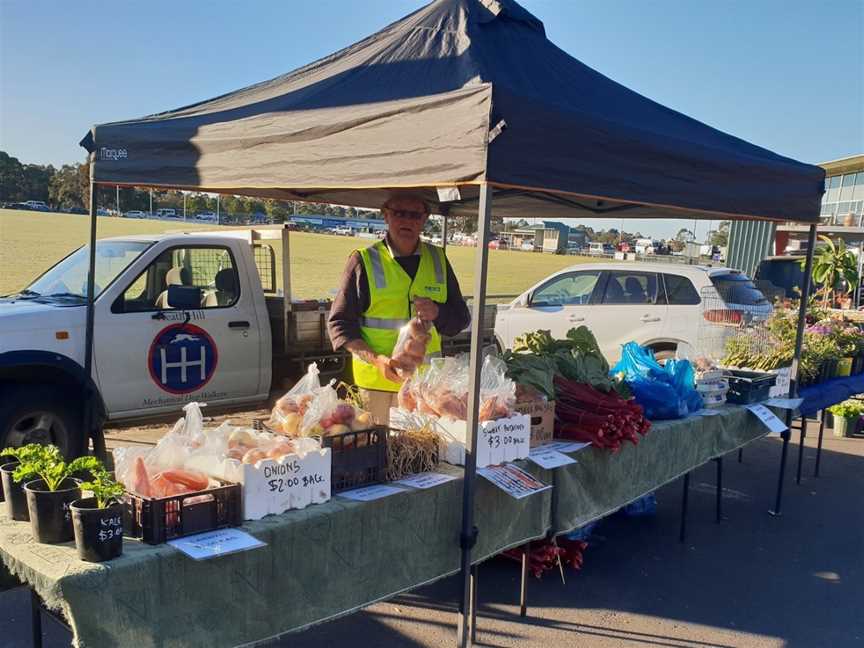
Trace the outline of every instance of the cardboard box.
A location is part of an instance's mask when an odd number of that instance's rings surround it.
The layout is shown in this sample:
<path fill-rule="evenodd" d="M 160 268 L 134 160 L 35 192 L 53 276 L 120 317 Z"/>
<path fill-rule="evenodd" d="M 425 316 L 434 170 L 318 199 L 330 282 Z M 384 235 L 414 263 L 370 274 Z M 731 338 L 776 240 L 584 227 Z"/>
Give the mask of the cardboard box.
<path fill-rule="evenodd" d="M 517 402 L 514 407 L 515 411 L 530 417 L 531 421 L 531 433 L 530 446 L 535 447 L 552 440 L 554 433 L 555 411 L 555 401 L 549 401 L 541 399 L 527 401 Z"/>

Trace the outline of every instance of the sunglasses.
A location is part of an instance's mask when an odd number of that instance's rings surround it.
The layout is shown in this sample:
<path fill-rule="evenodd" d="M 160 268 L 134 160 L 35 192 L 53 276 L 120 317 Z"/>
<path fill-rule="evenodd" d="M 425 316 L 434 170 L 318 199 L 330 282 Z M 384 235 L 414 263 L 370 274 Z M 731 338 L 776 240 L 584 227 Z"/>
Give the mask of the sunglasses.
<path fill-rule="evenodd" d="M 426 217 L 426 213 L 421 211 L 401 210 L 387 208 L 388 213 L 392 216 L 404 220 L 410 220 L 419 221 Z"/>

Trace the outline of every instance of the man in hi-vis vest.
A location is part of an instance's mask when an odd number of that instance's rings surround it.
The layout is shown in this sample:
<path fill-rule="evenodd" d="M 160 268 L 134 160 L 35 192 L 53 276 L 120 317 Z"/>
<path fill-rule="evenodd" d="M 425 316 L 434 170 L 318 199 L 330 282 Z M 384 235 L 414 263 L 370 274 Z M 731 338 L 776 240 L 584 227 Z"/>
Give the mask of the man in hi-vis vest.
<path fill-rule="evenodd" d="M 454 336 L 469 324 L 470 316 L 457 281 L 442 248 L 421 242 L 420 235 L 429 216 L 428 204 L 414 195 L 400 193 L 392 196 L 381 208 L 388 230 L 386 238 L 366 248 L 354 251 L 350 256 L 330 312 L 328 327 L 333 346 L 337 349 L 342 347 L 351 352 L 354 382 L 360 389 L 367 408 L 383 425 L 388 423 L 390 406 L 396 406 L 396 395 L 401 385 L 390 359 L 400 330 L 414 315 L 434 324 L 434 331 L 427 347 L 427 358 L 441 351 L 440 334 Z"/>

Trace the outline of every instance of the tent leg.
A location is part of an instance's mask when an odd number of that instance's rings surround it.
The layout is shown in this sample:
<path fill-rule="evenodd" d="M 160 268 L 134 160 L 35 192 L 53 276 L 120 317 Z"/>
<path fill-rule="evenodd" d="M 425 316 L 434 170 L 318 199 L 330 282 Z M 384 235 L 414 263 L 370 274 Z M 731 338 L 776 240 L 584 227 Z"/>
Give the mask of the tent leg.
<path fill-rule="evenodd" d="M 738 463 L 743 463 L 743 447 L 738 449 Z"/>
<path fill-rule="evenodd" d="M 42 648 L 43 644 L 42 637 L 41 602 L 38 595 L 35 590 L 31 586 L 30 591 L 31 619 L 31 638 L 33 648 Z"/>
<path fill-rule="evenodd" d="M 722 482 L 723 476 L 723 456 L 715 458 L 716 466 L 716 523 L 721 523 L 722 519 L 722 496 L 723 486 Z"/>
<path fill-rule="evenodd" d="M 94 336 L 95 290 L 96 241 L 97 227 L 96 185 L 92 180 L 93 168 L 91 163 L 91 176 L 89 192 L 90 202 L 90 210 L 89 265 L 87 281 L 87 294 L 85 336 L 84 367 L 85 383 L 85 399 L 82 426 L 82 434 L 84 438 L 86 452 L 86 443 L 92 436 L 94 454 L 104 461 L 106 457 L 105 443 L 102 425 L 96 425 L 96 410 L 98 394 L 94 393 L 89 386 L 89 380 L 92 376 Z"/>
<path fill-rule="evenodd" d="M 825 419 L 826 413 L 824 409 L 820 413 L 820 423 L 818 437 L 817 449 L 814 473 L 815 478 L 819 478 L 820 469 L 821 455 L 825 425 Z"/>
<path fill-rule="evenodd" d="M 488 257 L 488 242 L 492 204 L 492 189 L 484 182 L 480 187 L 477 239 L 478 245 L 475 256 L 473 296 L 474 296 L 471 331 L 467 425 L 465 468 L 464 472 L 462 521 L 460 538 L 461 552 L 461 573 L 460 614 L 457 632 L 457 647 L 464 648 L 472 645 L 471 620 L 471 553 L 477 537 L 478 531 L 474 525 L 474 491 L 476 475 L 476 455 L 479 412 L 479 392 L 482 363 L 482 344 L 483 316 L 485 310 Z"/>
<path fill-rule="evenodd" d="M 791 380 L 789 396 L 793 398 L 797 397 L 798 391 L 798 377 L 803 341 L 806 314 L 810 293 L 814 250 L 816 239 L 817 227 L 815 224 L 810 226 L 808 234 L 808 244 L 798 316 L 795 346 L 791 368 Z M 783 445 L 776 497 L 774 509 L 768 512 L 772 515 L 777 516 L 781 515 L 783 485 L 788 448 L 791 435 L 792 412 L 787 410 L 785 423 L 788 429 L 782 433 Z"/>
<path fill-rule="evenodd" d="M 690 471 L 684 474 L 683 483 L 683 487 L 680 522 L 679 542 L 684 544 L 686 537 L 686 525 L 689 493 Z"/>
<path fill-rule="evenodd" d="M 773 516 L 781 516 L 782 499 L 788 450 L 791 434 L 791 429 L 786 429 L 782 434 L 783 443 L 781 451 L 781 456 L 778 481 L 774 508 L 768 511 Z M 787 427 L 789 423 L 789 415 L 787 415 Z"/>
<path fill-rule="evenodd" d="M 801 416 L 801 424 L 799 441 L 797 465 L 796 480 L 796 484 L 801 485 L 801 479 L 804 447 L 807 427 L 807 416 Z"/>

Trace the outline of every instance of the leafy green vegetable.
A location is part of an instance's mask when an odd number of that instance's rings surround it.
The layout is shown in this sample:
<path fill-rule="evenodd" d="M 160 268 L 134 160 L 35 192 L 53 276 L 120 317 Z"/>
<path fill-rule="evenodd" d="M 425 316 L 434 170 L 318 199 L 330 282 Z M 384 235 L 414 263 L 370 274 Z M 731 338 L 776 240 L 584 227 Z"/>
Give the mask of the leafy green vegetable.
<path fill-rule="evenodd" d="M 553 379 L 557 369 L 557 364 L 553 358 L 524 352 L 519 354 L 512 351 L 506 351 L 503 358 L 507 366 L 507 376 L 519 384 L 531 386 L 550 399 L 555 399 L 555 391 Z"/>
<path fill-rule="evenodd" d="M 605 392 L 615 389 L 625 398 L 630 396 L 629 391 L 622 382 L 611 379 L 609 375 L 610 367 L 590 329 L 582 325 L 567 332 L 565 339 L 560 340 L 553 338 L 549 330 L 538 330 L 515 339 L 513 352 L 509 352 L 503 357 L 508 366 L 508 374 L 514 381 L 534 387 L 551 399 L 555 397 L 553 379 L 555 373 L 571 380 L 586 384 Z"/>
<path fill-rule="evenodd" d="M 100 469 L 93 471 L 91 480 L 81 484 L 81 489 L 84 490 L 92 491 L 97 502 L 97 508 L 101 509 L 105 508 L 111 503 L 120 499 L 124 492 L 124 488 L 122 484 L 116 482 L 106 470 L 100 466 Z"/>
<path fill-rule="evenodd" d="M 33 443 L 22 447 L 4 449 L 1 454 L 14 456 L 20 462 L 13 475 L 13 479 L 18 482 L 38 477 L 43 480 L 50 491 L 55 491 L 64 480 L 77 472 L 88 470 L 92 471 L 105 470 L 100 461 L 95 457 L 90 456 L 77 458 L 67 464 L 57 446 L 37 444 Z"/>

